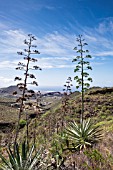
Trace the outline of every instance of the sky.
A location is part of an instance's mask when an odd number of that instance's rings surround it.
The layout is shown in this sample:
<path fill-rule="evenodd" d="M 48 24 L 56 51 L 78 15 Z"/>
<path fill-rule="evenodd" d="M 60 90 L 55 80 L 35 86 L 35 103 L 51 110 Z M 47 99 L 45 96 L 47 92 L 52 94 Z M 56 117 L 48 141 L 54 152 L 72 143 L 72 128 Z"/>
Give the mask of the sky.
<path fill-rule="evenodd" d="M 88 0 L 0 0 L 0 87 L 6 87 L 15 84 L 14 80 L 15 76 L 22 75 L 23 77 L 23 72 L 15 70 L 19 61 L 23 61 L 22 56 L 18 56 L 17 52 L 25 49 L 24 40 L 28 38 L 29 33 L 33 34 L 37 40 L 34 42 L 37 46 L 37 50 L 41 53 L 34 57 L 38 59 L 37 65 L 41 67 L 43 71 L 37 71 L 33 73 L 36 75 L 39 87 L 63 87 L 68 77 L 72 77 L 73 85 L 76 86 L 76 83 L 74 79 L 75 74 L 74 71 L 76 64 L 71 62 L 77 55 L 73 48 L 77 46 L 76 37 L 82 34 L 88 44 L 87 48 L 92 56 L 90 62 L 93 69 L 90 73 L 90 75 L 93 79 L 91 86 L 95 86 L 108 87 L 113 86 L 113 77 L 112 79 L 113 71 L 113 0 L 94 0 L 96 1 Z"/>

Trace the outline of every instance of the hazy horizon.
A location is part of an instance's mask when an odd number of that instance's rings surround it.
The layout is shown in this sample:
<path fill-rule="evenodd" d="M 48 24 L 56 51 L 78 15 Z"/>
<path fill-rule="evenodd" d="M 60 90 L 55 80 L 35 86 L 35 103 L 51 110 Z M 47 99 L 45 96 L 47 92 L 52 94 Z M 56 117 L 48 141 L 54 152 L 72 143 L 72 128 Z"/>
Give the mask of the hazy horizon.
<path fill-rule="evenodd" d="M 60 93 L 65 92 L 63 90 L 63 86 L 39 86 L 41 87 L 37 86 L 36 87 L 34 86 L 30 87 L 32 86 L 28 87 L 28 89 L 32 89 L 36 91 L 41 91 L 42 93 L 46 92 L 44 93 L 51 92 L 62 92 Z M 107 87 L 107 88 L 112 87 L 113 87 L 113 86 L 91 86 L 88 88 L 98 87 L 102 88 Z M 82 89 L 76 89 L 75 85 L 74 87 L 73 85 L 71 89 L 72 89 L 72 92 L 76 91 L 80 91 Z M 2 87 L 0 87 L 0 89 L 5 88 L 7 88 L 13 86 L 17 86 L 15 85 L 12 85 L 8 86 L 4 87 L 6 86 Z"/>

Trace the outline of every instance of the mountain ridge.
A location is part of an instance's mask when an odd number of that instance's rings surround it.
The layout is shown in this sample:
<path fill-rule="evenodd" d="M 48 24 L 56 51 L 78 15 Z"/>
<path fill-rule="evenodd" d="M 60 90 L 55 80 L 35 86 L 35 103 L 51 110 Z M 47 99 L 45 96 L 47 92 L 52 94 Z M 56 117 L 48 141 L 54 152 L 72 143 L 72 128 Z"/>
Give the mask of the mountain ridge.
<path fill-rule="evenodd" d="M 17 91 L 17 94 L 21 95 L 20 94 L 22 93 L 18 88 L 16 85 L 11 85 L 11 86 L 0 88 L 0 95 L 3 96 L 8 96 L 6 97 L 10 96 L 8 97 L 14 97 L 13 94 L 14 91 Z M 61 92 L 57 91 L 50 91 L 52 90 L 49 91 L 45 92 L 47 91 L 42 91 L 42 96 L 62 96 L 63 94 Z M 37 91 L 38 93 L 38 90 Z"/>

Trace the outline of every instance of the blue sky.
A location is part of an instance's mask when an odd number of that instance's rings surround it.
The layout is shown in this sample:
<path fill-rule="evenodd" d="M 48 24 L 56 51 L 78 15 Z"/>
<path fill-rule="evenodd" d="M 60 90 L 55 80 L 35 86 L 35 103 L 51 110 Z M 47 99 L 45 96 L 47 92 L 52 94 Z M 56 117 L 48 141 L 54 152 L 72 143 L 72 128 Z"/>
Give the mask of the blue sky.
<path fill-rule="evenodd" d="M 35 72 L 39 86 L 39 87 L 46 86 L 60 86 L 62 87 L 68 77 L 69 76 L 74 77 L 75 75 L 73 71 L 75 67 L 75 63 L 72 63 L 72 59 L 76 56 L 76 52 L 72 49 L 77 45 L 76 38 L 79 34 L 82 34 L 88 44 L 87 48 L 92 56 L 91 63 L 93 69 L 90 73 L 93 79 L 91 86 L 113 86 L 113 77 L 112 79 L 113 71 L 113 0 L 94 0 L 96 1 L 88 0 L 6 0 L 2 1 L 0 1 L 0 87 L 5 87 L 14 84 L 14 77 L 22 73 L 15 70 L 15 68 L 20 60 L 21 61 L 23 60 L 17 55 L 17 51 L 22 51 L 25 47 L 23 41 L 27 36 L 28 33 L 31 33 L 36 36 L 37 40 L 35 43 L 37 46 L 41 54 L 37 56 L 38 60 L 38 64 L 42 69 L 41 73 L 40 71 Z M 76 85 L 76 83 L 73 79 L 73 85 Z"/>

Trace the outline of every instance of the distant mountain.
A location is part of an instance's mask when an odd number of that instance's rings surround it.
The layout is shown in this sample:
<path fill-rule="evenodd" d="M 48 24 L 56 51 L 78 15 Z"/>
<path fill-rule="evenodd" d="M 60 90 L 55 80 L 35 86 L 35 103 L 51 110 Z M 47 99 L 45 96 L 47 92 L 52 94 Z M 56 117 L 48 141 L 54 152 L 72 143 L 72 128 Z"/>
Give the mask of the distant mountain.
<path fill-rule="evenodd" d="M 6 87 L 4 88 L 0 88 L 0 95 L 5 96 L 12 96 L 14 91 L 17 91 L 18 94 L 22 93 L 21 92 L 18 88 L 18 87 L 13 85 L 13 86 Z"/>
<path fill-rule="evenodd" d="M 17 94 L 21 94 L 21 91 L 17 88 L 19 87 L 13 85 L 8 87 L 2 88 L 0 88 L 0 95 L 2 96 L 13 97 L 13 92 L 16 91 L 17 91 Z M 49 97 L 56 96 L 60 96 L 61 98 L 62 95 L 63 94 L 57 91 L 51 91 L 51 89 L 49 90 L 48 86 L 47 89 L 45 87 L 43 90 L 41 89 L 42 96 L 51 96 Z M 39 88 L 37 91 L 40 90 Z"/>
<path fill-rule="evenodd" d="M 63 93 L 59 92 L 48 92 L 41 95 L 46 97 L 47 96 L 51 97 L 56 96 L 62 97 L 63 95 Z"/>

